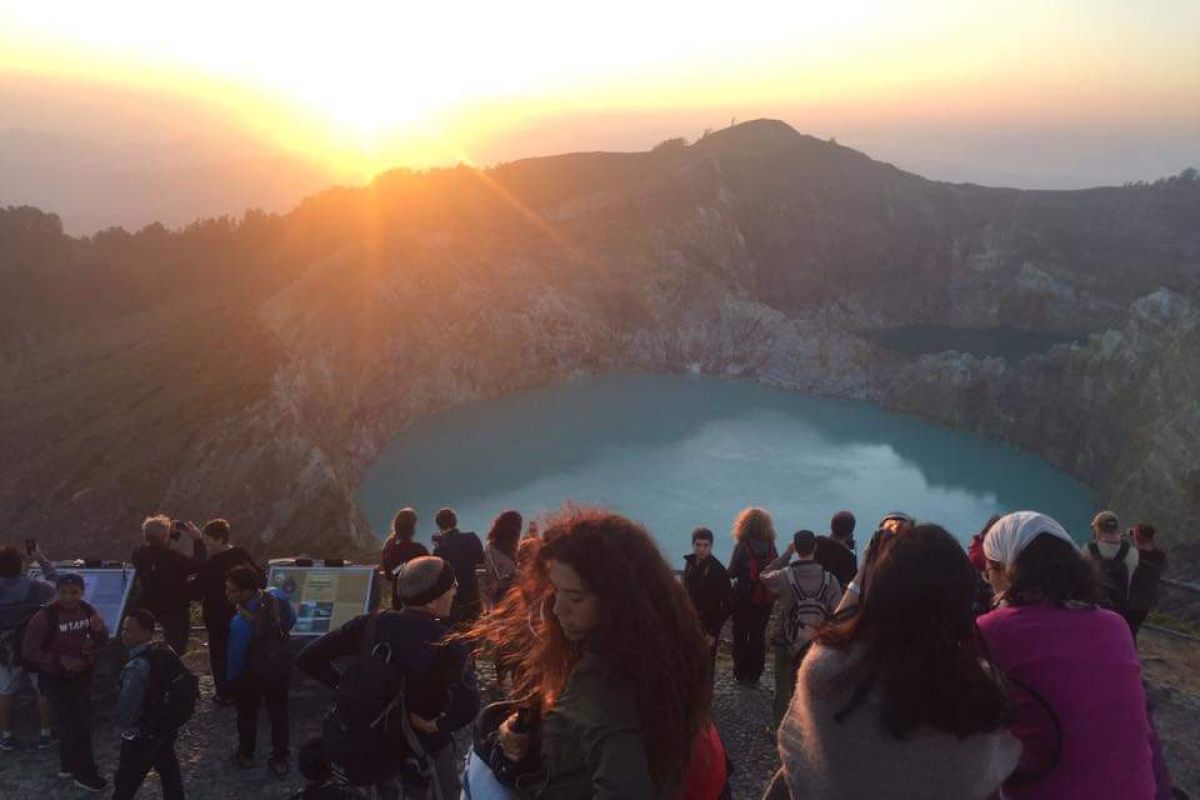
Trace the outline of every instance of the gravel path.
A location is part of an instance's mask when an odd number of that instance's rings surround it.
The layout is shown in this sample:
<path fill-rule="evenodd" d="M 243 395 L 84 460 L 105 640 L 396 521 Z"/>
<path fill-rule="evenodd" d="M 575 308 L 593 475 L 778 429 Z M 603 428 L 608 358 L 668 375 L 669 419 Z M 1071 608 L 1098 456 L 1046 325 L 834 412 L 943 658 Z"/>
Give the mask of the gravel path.
<path fill-rule="evenodd" d="M 235 740 L 235 711 L 210 703 L 212 689 L 203 642 L 193 641 L 194 650 L 185 658 L 190 668 L 201 675 L 202 699 L 195 716 L 181 736 L 178 751 L 189 798 L 193 800 L 221 800 L 240 797 L 267 800 L 284 797 L 302 783 L 297 772 L 281 780 L 267 773 L 264 757 L 269 729 L 264 716 L 260 720 L 260 765 L 252 770 L 238 770 L 229 763 Z M 1156 708 L 1156 718 L 1177 783 L 1200 799 L 1200 740 L 1194 734 L 1200 727 L 1200 645 L 1168 640 L 1164 635 L 1144 633 L 1142 645 L 1147 676 L 1153 685 L 1151 696 Z M 733 682 L 730 656 L 725 650 L 719 655 L 714 700 L 714 717 L 736 766 L 732 781 L 736 799 L 759 799 L 778 763 L 775 751 L 767 736 L 773 679 L 770 657 L 759 688 L 745 688 Z M 57 753 L 55 749 L 41 751 L 29 747 L 0 755 L 0 797 L 4 800 L 44 800 L 90 796 L 67 779 L 57 779 Z M 121 652 L 114 647 L 97 668 L 95 750 L 102 773 L 109 777 L 116 767 L 119 742 L 114 730 L 115 676 Z M 317 731 L 319 718 L 329 699 L 325 690 L 310 680 L 296 680 L 293 685 L 292 750 Z M 22 697 L 17 708 L 17 735 L 28 742 L 35 737 L 32 698 Z M 139 795 L 143 800 L 160 796 L 157 778 L 151 774 Z"/>

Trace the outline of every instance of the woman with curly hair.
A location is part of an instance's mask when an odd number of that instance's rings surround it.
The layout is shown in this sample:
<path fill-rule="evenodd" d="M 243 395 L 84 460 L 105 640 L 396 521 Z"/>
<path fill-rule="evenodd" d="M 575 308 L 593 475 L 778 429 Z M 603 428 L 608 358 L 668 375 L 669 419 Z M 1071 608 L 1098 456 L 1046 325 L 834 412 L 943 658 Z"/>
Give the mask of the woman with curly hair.
<path fill-rule="evenodd" d="M 735 680 L 744 685 L 757 685 L 764 668 L 766 651 L 766 629 L 775 599 L 774 594 L 758 577 L 778 556 L 774 543 L 776 536 L 771 516 L 765 509 L 750 507 L 740 512 L 733 524 L 732 535 L 736 543 L 730 562 L 729 574 L 734 583 L 733 608 L 733 655 Z"/>
<path fill-rule="evenodd" d="M 719 770 L 719 783 L 724 784 L 724 756 L 708 718 L 711 695 L 708 655 L 701 627 L 684 591 L 647 531 L 640 525 L 604 509 L 567 509 L 544 523 L 542 539 L 514 589 L 467 634 L 486 646 L 503 651 L 514 670 L 514 690 L 521 711 L 508 716 L 499 726 L 497 739 L 518 798 L 581 798 L 602 797 L 674 798 L 685 792 L 685 780 L 698 772 L 692 756 L 704 753 Z M 688 782 L 688 797 L 717 796 L 693 790 Z"/>

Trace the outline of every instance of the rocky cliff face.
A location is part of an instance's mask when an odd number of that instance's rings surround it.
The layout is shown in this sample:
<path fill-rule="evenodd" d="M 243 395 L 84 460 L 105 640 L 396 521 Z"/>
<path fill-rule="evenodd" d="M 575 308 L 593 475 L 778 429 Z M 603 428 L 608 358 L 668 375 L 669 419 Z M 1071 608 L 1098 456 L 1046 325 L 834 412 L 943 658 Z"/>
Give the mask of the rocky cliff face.
<path fill-rule="evenodd" d="M 587 154 L 521 162 L 490 171 L 386 176 L 368 190 L 334 192 L 308 201 L 253 245 L 272 270 L 245 289 L 242 275 L 192 285 L 192 295 L 147 310 L 111 312 L 72 331 L 47 333 L 2 364 L 12 387 L 0 428 L 13 459 L 0 472 L 0 508 L 16 536 L 34 530 L 65 548 L 81 529 L 91 549 L 121 556 L 136 538 L 136 518 L 162 507 L 196 518 L 226 513 L 265 550 L 304 549 L 317 554 L 372 548 L 372 537 L 353 499 L 353 488 L 389 439 L 420 416 L 454 405 L 582 374 L 631 369 L 739 375 L 808 392 L 854 397 L 1029 448 L 1087 483 L 1126 518 L 1155 519 L 1176 544 L 1200 513 L 1200 294 L 1200 186 L 1192 182 L 1078 192 L 1026 192 L 934 183 L 768 121 L 723 131 L 683 150 L 648 154 Z M 1084 342 L 1013 362 L 949 351 L 908 358 L 879 344 L 896 325 L 931 322 L 966 328 L 1006 327 L 1083 336 Z"/>

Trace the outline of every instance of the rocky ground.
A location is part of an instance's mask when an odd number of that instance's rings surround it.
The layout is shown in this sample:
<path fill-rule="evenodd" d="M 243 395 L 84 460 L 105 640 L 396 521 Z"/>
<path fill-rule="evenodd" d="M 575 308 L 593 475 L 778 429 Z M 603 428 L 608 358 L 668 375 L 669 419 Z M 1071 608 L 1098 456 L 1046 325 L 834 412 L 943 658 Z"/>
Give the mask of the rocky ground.
<path fill-rule="evenodd" d="M 193 800 L 216 800 L 251 796 L 264 800 L 285 797 L 302 783 L 297 773 L 281 780 L 268 773 L 264 763 L 251 770 L 238 770 L 229 763 L 235 740 L 235 711 L 208 702 L 212 689 L 203 642 L 195 641 L 186 661 L 201 677 L 204 699 L 180 740 L 178 751 L 188 795 Z M 1140 644 L 1158 727 L 1177 786 L 1200 798 L 1200 741 L 1195 734 L 1200 728 L 1200 643 L 1145 631 Z M 720 655 L 713 713 L 736 767 L 732 780 L 735 798 L 759 799 L 777 764 L 774 748 L 767 737 L 773 680 L 770 658 L 759 688 L 745 688 L 733 682 L 728 652 Z M 26 748 L 0 755 L 0 797 L 11 800 L 82 797 L 88 794 L 57 776 L 57 751 Z M 116 766 L 119 741 L 114 731 L 114 663 L 102 664 L 97 673 L 95 750 L 102 773 L 110 777 Z M 297 679 L 293 686 L 292 742 L 297 746 L 316 731 L 320 714 L 329 699 L 323 689 L 312 681 Z M 31 701 L 24 697 L 18 707 L 18 735 L 27 742 L 34 738 Z M 138 796 L 144 800 L 160 796 L 157 779 L 152 774 Z M 265 719 L 260 722 L 260 748 L 266 748 L 268 732 Z"/>

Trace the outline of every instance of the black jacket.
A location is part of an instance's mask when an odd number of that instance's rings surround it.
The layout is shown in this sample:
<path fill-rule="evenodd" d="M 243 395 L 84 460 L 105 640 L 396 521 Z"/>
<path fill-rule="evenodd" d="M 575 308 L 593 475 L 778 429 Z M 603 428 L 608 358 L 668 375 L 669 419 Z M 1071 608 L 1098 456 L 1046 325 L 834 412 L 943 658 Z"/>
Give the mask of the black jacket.
<path fill-rule="evenodd" d="M 265 587 L 265 576 L 250 554 L 243 548 L 235 546 L 224 551 L 216 553 L 199 565 L 191 582 L 189 594 L 191 599 L 202 601 L 203 615 L 206 625 L 212 627 L 227 623 L 234 613 L 235 609 L 228 601 L 225 594 L 225 581 L 230 568 L 244 564 L 253 566 L 259 571 L 263 587 Z"/>
<path fill-rule="evenodd" d="M 684 586 L 706 632 L 714 637 L 718 636 L 729 614 L 730 598 L 732 592 L 730 579 L 727 570 L 713 555 L 697 566 L 694 553 L 685 556 Z"/>
<path fill-rule="evenodd" d="M 1128 592 L 1128 608 L 1132 611 L 1149 611 L 1157 606 L 1159 585 L 1167 566 L 1166 554 L 1162 550 L 1155 549 L 1140 549 L 1138 564 L 1133 573 Z"/>
<path fill-rule="evenodd" d="M 189 558 L 165 545 L 144 544 L 136 548 L 132 555 L 131 561 L 136 570 L 136 579 L 139 587 L 138 604 L 158 616 L 169 616 L 187 612 L 189 602 L 188 581 L 205 557 L 205 546 L 198 537 L 193 540 L 193 556 Z"/>
<path fill-rule="evenodd" d="M 433 554 L 446 560 L 453 566 L 458 583 L 458 589 L 454 604 L 455 610 L 462 606 L 479 605 L 479 588 L 476 567 L 484 563 L 484 552 L 479 537 L 474 532 L 462 532 L 455 529 L 443 534 Z M 452 612 L 452 616 L 457 617 L 456 613 Z"/>
<path fill-rule="evenodd" d="M 404 672 L 406 684 L 405 702 L 408 710 L 425 718 L 438 720 L 438 733 L 418 735 L 430 753 L 451 742 L 453 732 L 470 724 L 479 711 L 479 696 L 474 672 L 470 665 L 466 647 L 458 642 L 442 642 L 449 629 L 429 613 L 412 609 L 398 611 L 381 611 L 376 623 L 375 641 L 389 643 L 398 659 L 394 663 Z M 370 615 L 360 615 L 336 630 L 323 635 L 305 647 L 297 657 L 296 665 L 310 676 L 332 688 L 336 687 L 341 675 L 333 663 L 335 659 L 359 653 Z"/>
<path fill-rule="evenodd" d="M 858 568 L 857 559 L 854 552 L 828 535 L 817 536 L 814 560 L 837 578 L 843 587 L 850 583 L 857 573 Z"/>

